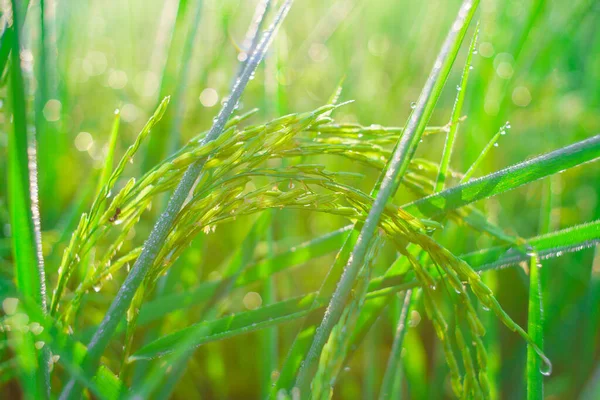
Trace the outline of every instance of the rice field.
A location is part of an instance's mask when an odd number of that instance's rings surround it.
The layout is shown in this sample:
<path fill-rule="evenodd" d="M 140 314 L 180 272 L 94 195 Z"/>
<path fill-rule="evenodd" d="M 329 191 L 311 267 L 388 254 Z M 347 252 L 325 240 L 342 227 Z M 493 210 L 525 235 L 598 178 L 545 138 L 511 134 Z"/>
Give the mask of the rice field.
<path fill-rule="evenodd" d="M 600 173 L 600 5 L 594 0 L 564 2 L 475 0 L 400 2 L 388 0 L 180 0 L 146 1 L 3 0 L 0 4 L 0 169 L 0 289 L 0 397 L 8 399 L 576 399 L 600 399 Z"/>

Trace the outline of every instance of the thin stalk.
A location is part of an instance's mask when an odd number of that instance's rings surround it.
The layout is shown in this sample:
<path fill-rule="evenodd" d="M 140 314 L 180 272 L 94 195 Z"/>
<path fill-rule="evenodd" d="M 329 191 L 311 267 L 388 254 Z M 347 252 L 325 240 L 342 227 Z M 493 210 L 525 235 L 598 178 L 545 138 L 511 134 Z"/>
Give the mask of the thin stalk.
<path fill-rule="evenodd" d="M 553 224 L 552 217 L 552 212 L 554 205 L 555 201 L 553 191 L 553 183 L 552 179 L 548 179 L 544 185 L 544 190 L 542 199 L 542 203 L 540 208 L 540 212 L 539 233 L 542 234 L 550 233 L 552 229 Z"/>
<path fill-rule="evenodd" d="M 272 0 L 260 0 L 255 9 L 255 12 L 250 25 L 246 33 L 243 44 L 243 52 L 238 57 L 241 61 L 238 72 L 235 76 L 240 76 L 247 64 L 251 56 L 256 49 L 260 38 L 259 34 L 263 26 L 266 19 L 265 18 L 271 6 Z"/>
<path fill-rule="evenodd" d="M 296 385 L 300 389 L 300 393 L 308 393 L 308 388 L 322 350 L 332 330 L 342 314 L 359 270 L 363 263 L 371 242 L 375 235 L 380 218 L 387 203 L 391 199 L 404 175 L 420 141 L 422 134 L 435 106 L 436 101 L 444 85 L 461 43 L 478 4 L 479 0 L 465 0 L 436 60 L 433 68 L 426 82 L 416 107 L 409 120 L 406 129 L 394 151 L 378 194 L 360 232 L 358 239 L 325 313 L 323 320 L 317 329 L 313 341 L 304 361 L 299 370 Z"/>
<path fill-rule="evenodd" d="M 406 323 L 408 311 L 412 296 L 412 290 L 408 290 L 405 294 L 401 313 L 397 326 L 391 351 L 389 357 L 379 397 L 380 400 L 399 397 L 401 393 L 394 393 L 394 387 L 396 380 L 397 374 L 401 372 L 402 366 L 401 354 L 404 336 L 406 332 Z"/>
<path fill-rule="evenodd" d="M 108 345 L 120 321 L 124 319 L 128 308 L 137 290 L 156 258 L 181 208 L 201 173 L 207 159 L 203 158 L 195 162 L 187 169 L 169 201 L 165 210 L 159 218 L 143 247 L 142 251 L 120 289 L 88 345 L 88 353 L 83 366 L 85 371 L 91 374 L 96 369 L 102 354 Z M 203 144 L 209 143 L 220 136 L 228 119 L 236 108 L 242 94 L 253 73 L 264 56 L 277 30 L 283 21 L 292 4 L 292 0 L 287 0 L 281 7 L 271 27 L 263 36 L 257 48 L 240 77 L 235 83 L 228 101 L 224 103 L 209 132 L 203 140 Z M 80 397 L 82 388 L 72 379 L 65 387 L 59 398 L 64 399 L 76 399 Z"/>
<path fill-rule="evenodd" d="M 278 357 L 278 332 L 276 327 L 271 327 L 263 331 L 260 338 L 261 342 L 261 354 L 264 354 L 260 358 L 262 361 L 260 366 L 261 370 L 261 398 L 265 400 L 268 396 L 271 388 L 273 372 L 277 369 Z M 276 303 L 276 293 L 275 276 L 270 276 L 264 280 L 263 295 L 263 304 L 268 305 Z M 267 257 L 274 257 L 273 222 L 269 225 L 267 232 Z M 273 221 L 274 210 L 268 210 L 267 212 L 271 213 L 271 221 Z"/>
<path fill-rule="evenodd" d="M 433 192 L 438 192 L 444 189 L 453 149 L 460 122 L 460 118 L 466 94 L 466 89 L 472 65 L 472 60 L 476 45 L 479 31 L 479 21 L 475 29 L 468 52 L 467 57 L 463 71 L 460 84 L 457 88 L 458 92 L 453 108 L 450 123 L 449 131 L 447 135 L 439 168 L 439 172 Z"/>
<path fill-rule="evenodd" d="M 378 342 L 375 336 L 378 331 L 375 329 L 370 330 L 365 339 L 365 343 L 363 347 L 363 369 L 362 373 L 363 377 L 362 384 L 362 399 L 374 399 L 376 395 L 376 386 L 375 382 L 377 377 L 376 370 L 377 369 L 372 367 L 378 362 L 376 353 Z"/>
<path fill-rule="evenodd" d="M 506 122 L 492 138 L 486 145 L 477 158 L 472 164 L 463 177 L 459 183 L 464 183 L 470 180 L 476 170 L 483 160 L 493 147 L 497 147 L 498 146 L 497 142 L 501 136 L 505 135 L 507 129 L 510 129 L 510 123 Z"/>
<path fill-rule="evenodd" d="M 279 354 L 279 338 L 277 326 L 265 329 L 260 336 L 262 354 L 265 355 L 261 364 L 261 398 L 267 400 L 274 380 L 273 373 L 277 370 Z M 280 109 L 277 93 L 279 84 L 276 75 L 274 66 L 277 58 L 277 49 L 271 51 L 265 62 L 265 71 L 266 75 L 264 84 L 267 101 L 267 113 L 278 115 L 275 111 Z M 277 299 L 277 294 L 275 276 L 270 276 L 265 279 L 263 290 L 263 304 L 267 306 L 276 303 Z M 268 228 L 267 235 L 267 254 L 270 258 L 275 256 L 275 228 L 278 224 L 274 210 L 268 210 L 271 214 L 271 223 Z M 263 4 L 262 19 L 267 14 L 272 5 L 271 0 L 264 0 L 260 3 Z M 253 51 L 254 43 L 255 39 L 252 39 L 251 51 Z M 258 5 L 255 14 L 255 20 L 259 12 Z M 246 34 L 246 40 L 250 40 L 251 35 Z M 260 25 L 256 23 L 258 32 Z M 282 166 L 286 163 L 282 160 Z"/>
<path fill-rule="evenodd" d="M 530 278 L 528 315 L 528 334 L 541 350 L 543 348 L 543 320 L 542 291 L 539 274 L 541 265 L 539 261 L 539 256 L 532 250 L 530 254 L 529 272 Z M 543 375 L 549 375 L 543 369 L 541 360 L 533 346 L 528 345 L 527 350 L 527 400 L 540 400 L 544 398 Z"/>
<path fill-rule="evenodd" d="M 35 63 L 36 79 L 37 83 L 36 87 L 35 102 L 35 121 L 37 141 L 45 148 L 49 143 L 49 137 L 50 133 L 49 125 L 44 116 L 43 111 L 46 104 L 49 99 L 48 80 L 48 73 L 47 68 L 48 64 L 46 31 L 47 29 L 45 21 L 46 0 L 40 0 L 39 7 L 39 31 L 38 54 L 38 62 Z M 40 168 L 43 174 L 45 183 L 41 185 L 43 200 L 52 200 L 51 193 L 55 191 L 56 175 L 55 162 L 55 158 L 42 155 L 40 162 Z M 52 201 L 48 201 L 48 205 L 55 203 Z M 47 210 L 52 214 L 54 210 Z M 50 154 L 55 153 L 50 150 Z"/>

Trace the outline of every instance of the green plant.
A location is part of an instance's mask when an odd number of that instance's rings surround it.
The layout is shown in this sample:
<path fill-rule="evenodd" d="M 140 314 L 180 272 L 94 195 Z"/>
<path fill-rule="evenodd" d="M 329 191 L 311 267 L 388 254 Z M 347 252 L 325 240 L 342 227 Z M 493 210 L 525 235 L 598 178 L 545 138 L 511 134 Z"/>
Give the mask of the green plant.
<path fill-rule="evenodd" d="M 344 112 L 354 104 L 340 101 L 349 78 L 343 79 L 324 103 L 312 111 L 290 113 L 253 124 L 261 110 L 240 111 L 240 98 L 254 76 L 293 3 L 289 0 L 274 7 L 271 1 L 259 1 L 233 86 L 209 130 L 193 136 L 180 148 L 186 128 L 185 108 L 194 48 L 206 9 L 204 2 L 179 2 L 173 32 L 181 28 L 186 14 L 190 25 L 183 41 L 182 67 L 177 73 L 173 100 L 165 96 L 133 141 L 124 136 L 123 110 L 115 112 L 100 169 L 83 189 L 72 214 L 64 218 L 54 243 L 65 248 L 60 259 L 42 249 L 43 226 L 37 204 L 35 143 L 29 131 L 28 97 L 21 57 L 22 8 L 13 0 L 11 25 L 1 34 L 0 67 L 10 51 L 7 165 L 11 250 L 0 276 L 2 307 L 1 382 L 16 382 L 26 398 L 168 398 L 190 370 L 219 375 L 198 363 L 196 351 L 225 338 L 241 339 L 258 330 L 265 354 L 258 354 L 257 392 L 269 397 L 326 399 L 350 393 L 345 380 L 360 345 L 380 346 L 371 336 L 377 325 L 392 321 L 382 376 L 365 374 L 365 387 L 383 399 L 424 393 L 410 371 L 423 361 L 402 355 L 419 350 L 405 345 L 420 339 L 410 329 L 417 315 L 426 314 L 428 336 L 436 336 L 437 377 L 420 377 L 448 383 L 450 390 L 431 388 L 428 394 L 481 399 L 498 398 L 497 348 L 491 346 L 485 330 L 496 331 L 498 321 L 520 336 L 527 346 L 525 387 L 529 398 L 543 398 L 545 377 L 551 374 L 552 364 L 542 349 L 549 320 L 541 315 L 559 315 L 543 306 L 548 279 L 540 263 L 594 246 L 600 241 L 600 220 L 576 224 L 564 229 L 551 229 L 553 200 L 551 186 L 540 209 L 541 229 L 522 236 L 495 220 L 478 203 L 600 158 L 599 134 L 473 179 L 493 154 L 493 149 L 510 124 L 487 123 L 500 129 L 480 152 L 478 145 L 464 174 L 453 168 L 464 128 L 469 126 L 473 107 L 462 117 L 474 73 L 472 69 L 482 22 L 471 28 L 480 1 L 464 0 L 403 128 L 344 121 Z M 527 327 L 501 304 L 485 273 L 525 264 L 529 283 Z M 462 47 L 467 53 L 448 123 L 439 127 L 430 122 L 443 99 Z M 310 214 L 344 227 L 325 234 L 310 231 L 309 240 L 297 246 L 291 216 Z M 43 82 L 35 100 L 37 135 L 47 135 L 54 130 L 40 118 L 49 103 L 48 82 Z M 317 290 L 280 277 L 311 275 L 310 263 L 320 267 Z M 215 247 L 197 259 L 189 256 L 200 240 L 212 240 Z M 278 48 L 264 69 L 265 80 L 279 67 Z M 213 396 L 225 396 L 228 377 L 215 379 Z M 440 136 L 445 138 L 439 164 L 431 149 Z M 60 168 L 45 156 L 43 164 L 52 169 L 48 179 L 55 181 Z M 42 33 L 40 59 L 48 59 L 50 41 Z M 214 365 L 228 357 L 224 349 L 205 357 Z M 459 242 L 475 236 L 483 238 L 478 250 Z M 284 98 L 278 95 L 269 109 L 286 109 Z M 40 3 L 40 30 L 46 32 L 44 2 Z M 261 35 L 257 34 L 273 9 L 272 25 Z M 244 309 L 231 305 L 244 289 Z M 537 2 L 528 21 L 533 24 L 541 11 Z M 199 266 L 213 262 L 218 265 L 207 274 Z M 131 143 L 113 167 L 122 143 Z M 46 280 L 53 291 L 46 307 Z M 38 76 L 51 77 L 45 64 Z M 285 74 L 280 68 L 276 75 L 280 85 Z M 470 46 L 462 45 L 472 28 Z M 333 262 L 325 275 L 323 260 Z M 285 336 L 277 328 L 289 322 Z M 164 129 L 167 138 L 155 138 Z M 590 329 L 592 343 L 597 330 Z"/>

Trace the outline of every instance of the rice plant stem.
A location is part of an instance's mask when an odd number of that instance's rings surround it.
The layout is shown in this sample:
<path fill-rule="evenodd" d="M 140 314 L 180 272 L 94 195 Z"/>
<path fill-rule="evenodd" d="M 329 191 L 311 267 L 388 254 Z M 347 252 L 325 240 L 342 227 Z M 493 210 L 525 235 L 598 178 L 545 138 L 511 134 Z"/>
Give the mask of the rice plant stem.
<path fill-rule="evenodd" d="M 530 248 L 528 256 L 530 256 L 529 272 L 530 280 L 528 314 L 528 333 L 539 347 L 543 349 L 543 316 L 542 291 L 539 273 L 541 266 L 538 254 Z M 527 380 L 527 400 L 540 400 L 544 398 L 544 392 L 542 368 L 542 362 L 536 351 L 532 346 L 528 345 L 527 350 L 527 362 L 526 366 Z"/>
<path fill-rule="evenodd" d="M 270 5 L 270 0 L 259 3 L 256 7 L 256 10 L 245 38 L 251 38 L 250 50 L 246 59 L 241 64 L 233 83 L 238 80 L 252 57 L 261 38 L 260 31 L 265 21 L 265 17 Z M 170 397 L 172 391 L 181 377 L 185 373 L 189 360 L 193 354 L 193 350 L 190 350 L 180 357 L 176 359 L 171 365 L 172 371 L 166 378 L 164 384 L 161 385 L 160 390 L 156 395 L 156 399 L 165 399 Z M 202 313 L 201 317 L 206 317 L 205 312 L 213 307 L 207 304 Z M 176 148 L 169 148 L 169 154 L 172 154 Z M 218 301 L 218 297 L 213 297 L 214 301 Z M 164 285 L 160 287 L 161 291 L 165 287 Z M 166 272 L 170 273 L 171 269 Z M 176 118 L 180 117 L 176 114 Z M 207 191 L 211 189 L 203 189 Z M 151 372 L 148 376 L 152 376 Z"/>
<path fill-rule="evenodd" d="M 459 121 L 466 93 L 466 89 L 472 63 L 473 55 L 477 41 L 479 28 L 479 23 L 478 21 L 471 42 L 464 67 L 460 84 L 458 87 L 458 92 L 453 109 L 449 129 L 444 146 L 443 153 L 439 168 L 439 172 L 433 193 L 438 192 L 444 189 L 451 157 L 460 121 Z"/>
<path fill-rule="evenodd" d="M 136 291 L 142 282 L 146 274 L 154 262 L 182 206 L 203 169 L 206 159 L 196 161 L 188 168 L 169 201 L 165 210 L 159 218 L 144 245 L 141 253 L 117 294 L 106 314 L 93 336 L 88 346 L 88 352 L 83 365 L 84 369 L 88 372 L 93 372 L 118 325 L 124 317 Z M 281 7 L 270 29 L 266 31 L 242 74 L 233 87 L 229 100 L 224 103 L 211 129 L 202 142 L 206 143 L 211 142 L 221 134 L 227 121 L 235 109 L 240 98 L 251 76 L 257 68 L 273 38 L 275 32 L 287 14 L 293 0 L 287 0 Z M 80 397 L 81 387 L 72 379 L 65 387 L 59 398 L 63 399 L 76 399 Z"/>
<path fill-rule="evenodd" d="M 405 292 L 402 309 L 396 330 L 392 347 L 388 360 L 386 370 L 381 388 L 381 393 L 378 395 L 380 400 L 392 398 L 394 397 L 393 391 L 396 378 L 396 376 L 401 367 L 401 355 L 404 336 L 406 332 L 406 324 L 409 306 L 411 302 L 412 294 L 412 289 Z"/>
<path fill-rule="evenodd" d="M 419 142 L 428 118 L 435 106 L 435 102 L 429 100 L 432 92 L 441 90 L 460 44 L 479 1 L 475 0 L 465 0 L 442 47 L 420 96 L 417 105 L 408 122 L 405 130 L 393 154 L 383 180 L 382 185 L 358 237 L 357 241 L 328 306 L 321 324 L 317 329 L 313 341 L 304 361 L 298 373 L 296 385 L 300 390 L 301 396 L 306 396 L 311 379 L 322 350 L 333 328 L 337 323 L 344 309 L 358 272 L 363 263 L 371 242 L 375 235 L 379 221 L 385 207 L 397 188 L 407 168 Z"/>

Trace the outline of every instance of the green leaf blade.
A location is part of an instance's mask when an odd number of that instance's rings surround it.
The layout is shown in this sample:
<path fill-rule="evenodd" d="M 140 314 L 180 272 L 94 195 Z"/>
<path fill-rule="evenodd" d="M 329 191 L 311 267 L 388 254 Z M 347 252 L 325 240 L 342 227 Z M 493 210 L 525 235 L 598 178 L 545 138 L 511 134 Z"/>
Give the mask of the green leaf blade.
<path fill-rule="evenodd" d="M 537 253 L 531 253 L 529 267 L 530 282 L 528 312 L 528 334 L 541 350 L 543 350 L 543 317 L 541 284 L 539 274 L 539 270 L 541 267 Z M 537 352 L 532 346 L 528 345 L 527 354 L 527 400 L 541 400 L 544 398 L 543 381 L 543 376 L 550 373 L 545 371 L 542 362 Z"/>
<path fill-rule="evenodd" d="M 523 185 L 543 178 L 596 159 L 600 156 L 600 134 L 587 139 L 506 168 L 499 171 L 429 196 L 406 205 L 402 208 L 416 216 L 428 218 L 443 214 L 466 205 L 516 188 Z"/>

